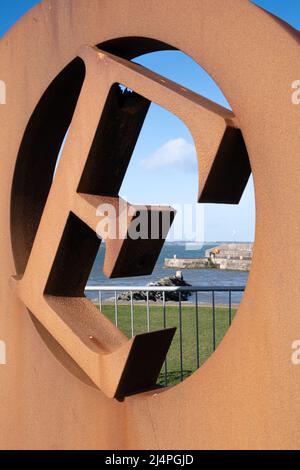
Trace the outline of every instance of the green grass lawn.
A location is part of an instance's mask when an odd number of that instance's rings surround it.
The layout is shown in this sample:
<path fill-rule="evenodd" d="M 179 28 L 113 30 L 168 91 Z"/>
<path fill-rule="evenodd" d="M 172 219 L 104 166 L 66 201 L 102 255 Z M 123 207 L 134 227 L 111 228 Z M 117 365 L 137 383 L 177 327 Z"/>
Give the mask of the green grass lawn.
<path fill-rule="evenodd" d="M 158 383 L 162 385 L 173 385 L 181 381 L 180 354 L 179 315 L 179 310 L 177 305 L 174 306 L 166 305 L 166 327 L 172 327 L 176 326 L 177 330 L 170 348 L 167 358 L 167 373 L 165 376 L 165 365 L 160 375 Z M 196 311 L 195 306 L 182 305 L 182 337 L 183 359 L 183 379 L 197 369 L 196 323 Z M 199 341 L 199 354 L 200 366 L 204 363 L 213 352 L 213 316 L 211 307 L 203 306 L 199 305 L 198 309 Z M 216 347 L 221 341 L 229 326 L 229 317 L 228 308 L 216 306 L 215 312 L 216 324 Z M 134 304 L 134 334 L 142 333 L 147 331 L 147 312 L 146 305 Z M 118 305 L 118 327 L 129 337 L 131 337 L 131 328 L 130 305 Z M 150 305 L 150 331 L 162 329 L 164 325 L 163 310 L 161 305 Z M 113 323 L 115 314 L 114 305 L 108 304 L 102 305 L 102 311 Z M 232 319 L 236 312 L 236 308 L 232 308 Z"/>

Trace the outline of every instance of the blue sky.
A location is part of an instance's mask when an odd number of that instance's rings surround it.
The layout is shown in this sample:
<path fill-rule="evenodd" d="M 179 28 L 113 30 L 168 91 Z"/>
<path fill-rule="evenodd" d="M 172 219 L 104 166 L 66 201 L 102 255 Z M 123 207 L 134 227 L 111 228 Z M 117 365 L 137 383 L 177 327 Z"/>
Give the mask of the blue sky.
<path fill-rule="evenodd" d="M 150 109 L 121 189 L 121 194 L 133 203 L 162 204 L 182 204 L 195 203 L 197 192 L 197 175 L 196 158 L 191 135 L 189 131 L 181 121 L 156 105 L 151 105 Z M 253 182 L 251 178 L 239 206 L 223 205 L 204 205 L 204 239 L 209 241 L 220 240 L 253 241 L 254 236 L 255 210 Z M 137 62 L 225 106 L 229 107 L 222 93 L 205 71 L 189 58 L 180 52 L 166 51 L 139 57 Z M 300 0 L 256 0 L 255 3 L 280 17 L 300 30 Z M 35 0 L 0 0 L 0 37 L 4 34 L 26 11 L 39 2 Z"/>

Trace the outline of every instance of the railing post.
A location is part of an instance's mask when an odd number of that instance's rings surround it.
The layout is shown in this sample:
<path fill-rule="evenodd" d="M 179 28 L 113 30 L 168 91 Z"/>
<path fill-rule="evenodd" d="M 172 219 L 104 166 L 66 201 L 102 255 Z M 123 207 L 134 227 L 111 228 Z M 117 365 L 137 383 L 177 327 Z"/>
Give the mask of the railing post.
<path fill-rule="evenodd" d="M 201 367 L 200 366 L 200 356 L 199 337 L 199 325 L 198 306 L 198 293 L 196 290 L 195 297 L 195 307 L 196 325 L 196 358 L 197 368 Z"/>
<path fill-rule="evenodd" d="M 150 332 L 150 313 L 149 296 L 149 291 L 147 291 L 146 294 L 146 301 L 147 317 L 147 331 Z"/>
<path fill-rule="evenodd" d="M 167 326 L 166 315 L 166 303 L 165 296 L 165 292 L 164 290 L 162 294 L 163 308 L 163 322 L 164 328 L 165 330 Z M 164 370 L 165 386 L 169 385 L 168 384 L 167 367 L 167 356 L 164 363 Z"/>
<path fill-rule="evenodd" d="M 99 306 L 99 310 L 102 311 L 102 291 L 100 290 L 99 289 L 98 294 Z"/>
<path fill-rule="evenodd" d="M 115 325 L 118 326 L 118 306 L 117 291 L 115 291 Z"/>
<path fill-rule="evenodd" d="M 213 322 L 213 351 L 215 351 L 216 347 L 216 326 L 215 309 L 215 292 L 216 291 L 212 290 L 212 304 Z"/>
<path fill-rule="evenodd" d="M 232 321 L 232 312 L 231 297 L 231 290 L 229 290 L 229 326 L 231 325 Z"/>
<path fill-rule="evenodd" d="M 181 293 L 180 291 L 178 292 L 179 296 L 179 329 L 180 341 L 179 339 L 180 347 L 180 376 L 182 382 L 183 380 L 183 350 L 182 331 L 182 312 L 181 297 Z"/>
<path fill-rule="evenodd" d="M 131 321 L 131 337 L 135 336 L 134 335 L 134 316 L 133 299 L 133 293 L 131 290 L 130 295 L 130 305 Z"/>

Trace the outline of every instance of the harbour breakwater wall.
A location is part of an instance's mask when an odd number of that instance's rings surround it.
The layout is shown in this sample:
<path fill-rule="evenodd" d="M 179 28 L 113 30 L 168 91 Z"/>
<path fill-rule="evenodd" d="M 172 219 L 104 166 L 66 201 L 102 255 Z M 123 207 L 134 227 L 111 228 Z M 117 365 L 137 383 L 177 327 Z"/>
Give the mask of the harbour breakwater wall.
<path fill-rule="evenodd" d="M 205 258 L 176 258 L 176 255 L 172 258 L 166 258 L 164 261 L 164 267 L 168 268 L 183 269 L 218 269 L 242 271 L 249 271 L 251 266 L 253 246 L 252 243 L 225 243 L 205 251 Z"/>

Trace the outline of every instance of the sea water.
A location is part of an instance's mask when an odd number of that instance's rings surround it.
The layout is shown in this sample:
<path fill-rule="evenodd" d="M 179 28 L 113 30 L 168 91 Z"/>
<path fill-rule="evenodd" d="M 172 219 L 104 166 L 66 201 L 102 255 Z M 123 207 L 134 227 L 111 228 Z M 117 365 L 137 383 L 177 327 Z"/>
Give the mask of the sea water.
<path fill-rule="evenodd" d="M 126 286 L 145 286 L 151 282 L 155 282 L 164 277 L 175 275 L 176 269 L 172 268 L 164 268 L 164 258 L 173 258 L 175 254 L 177 258 L 197 258 L 204 257 L 206 250 L 221 244 L 221 242 L 209 243 L 205 243 L 199 250 L 188 250 L 184 242 L 180 243 L 170 243 L 166 242 L 161 252 L 154 269 L 151 275 L 125 278 L 109 279 L 105 277 L 102 270 L 105 251 L 105 244 L 102 244 L 99 251 L 89 278 L 88 285 L 94 286 L 107 285 L 113 286 L 118 285 L 123 285 L 126 292 Z M 231 271 L 216 269 L 183 269 L 182 272 L 185 280 L 193 286 L 245 286 L 248 278 L 248 272 L 236 271 Z M 216 303 L 224 304 L 228 304 L 228 292 L 216 292 L 215 297 Z M 198 294 L 199 303 L 210 303 L 212 298 L 212 293 L 203 292 Z M 243 294 L 243 292 L 232 293 L 232 303 L 239 303 Z M 93 292 L 88 292 L 88 297 L 93 298 L 97 297 L 97 293 Z M 103 294 L 103 298 L 111 297 L 115 294 L 112 292 Z"/>

